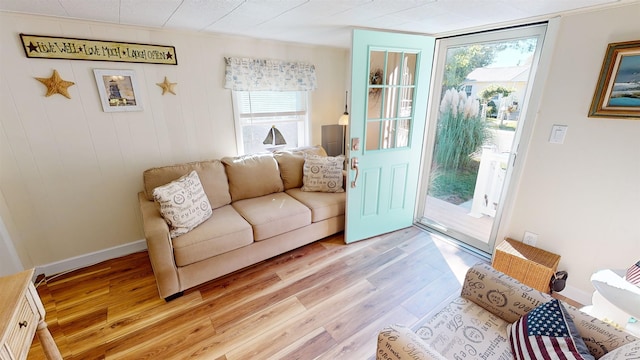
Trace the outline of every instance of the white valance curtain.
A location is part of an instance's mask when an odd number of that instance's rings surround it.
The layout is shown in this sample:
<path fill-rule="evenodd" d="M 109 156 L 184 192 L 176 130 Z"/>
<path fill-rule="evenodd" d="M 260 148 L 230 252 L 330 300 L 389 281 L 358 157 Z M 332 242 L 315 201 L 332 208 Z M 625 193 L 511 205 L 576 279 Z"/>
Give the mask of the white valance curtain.
<path fill-rule="evenodd" d="M 315 70 L 315 66 L 311 64 L 299 62 L 289 62 L 277 60 L 226 57 L 225 82 L 225 88 L 234 90 L 245 91 L 302 91 L 315 90 L 317 87 L 317 82 Z"/>

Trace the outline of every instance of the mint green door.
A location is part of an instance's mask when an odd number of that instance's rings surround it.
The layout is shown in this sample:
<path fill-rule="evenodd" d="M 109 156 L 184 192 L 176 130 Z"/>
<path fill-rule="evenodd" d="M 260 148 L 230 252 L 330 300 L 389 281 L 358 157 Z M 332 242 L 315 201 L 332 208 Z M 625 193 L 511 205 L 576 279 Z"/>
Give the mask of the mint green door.
<path fill-rule="evenodd" d="M 351 112 L 348 143 L 349 153 L 345 241 L 349 243 L 413 225 L 428 98 L 435 39 L 425 36 L 357 30 L 353 30 Z"/>

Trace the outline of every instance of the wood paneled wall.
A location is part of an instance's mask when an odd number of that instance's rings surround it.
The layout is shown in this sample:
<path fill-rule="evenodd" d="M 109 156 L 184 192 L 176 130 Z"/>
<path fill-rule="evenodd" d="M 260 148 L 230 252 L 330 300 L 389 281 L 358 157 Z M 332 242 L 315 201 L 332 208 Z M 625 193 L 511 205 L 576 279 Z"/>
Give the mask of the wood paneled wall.
<path fill-rule="evenodd" d="M 230 91 L 224 88 L 224 56 L 257 57 L 306 61 L 316 65 L 320 88 L 312 93 L 312 144 L 320 144 L 320 125 L 336 123 L 344 108 L 343 94 L 348 84 L 348 49 L 332 48 L 190 32 L 156 30 L 0 12 L 0 188 L 1 194 L 0 215 L 5 223 L 22 262 L 27 267 L 47 264 L 129 243 L 143 238 L 136 195 L 142 188 L 142 173 L 146 168 L 237 154 Z M 26 58 L 19 40 L 19 33 L 167 45 L 176 46 L 178 66 L 111 62 L 34 59 Z M 136 71 L 144 111 L 123 113 L 102 112 L 93 71 L 95 69 L 130 69 Z M 75 82 L 69 89 L 71 100 L 59 95 L 45 97 L 46 88 L 33 77 L 50 77 L 55 68 L 64 80 Z M 166 77 L 176 84 L 176 95 L 166 94 L 156 85 Z"/>

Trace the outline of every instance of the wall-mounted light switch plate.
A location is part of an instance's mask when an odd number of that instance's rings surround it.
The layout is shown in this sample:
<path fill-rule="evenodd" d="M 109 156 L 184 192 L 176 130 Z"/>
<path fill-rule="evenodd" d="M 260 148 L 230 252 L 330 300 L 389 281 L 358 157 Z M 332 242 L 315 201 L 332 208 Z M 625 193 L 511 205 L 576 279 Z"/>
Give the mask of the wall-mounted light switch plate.
<path fill-rule="evenodd" d="M 553 125 L 549 140 L 550 143 L 561 144 L 563 144 L 568 128 L 568 126 L 564 125 Z"/>

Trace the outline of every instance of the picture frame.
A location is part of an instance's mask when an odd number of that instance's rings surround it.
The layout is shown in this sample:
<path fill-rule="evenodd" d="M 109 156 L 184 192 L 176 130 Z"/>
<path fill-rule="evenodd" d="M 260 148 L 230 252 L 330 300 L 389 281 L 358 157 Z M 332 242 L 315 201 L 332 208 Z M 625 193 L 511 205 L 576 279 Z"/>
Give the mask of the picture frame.
<path fill-rule="evenodd" d="M 640 40 L 626 42 L 610 43 L 607 48 L 588 116 L 605 118 L 640 119 Z"/>
<path fill-rule="evenodd" d="M 135 72 L 132 70 L 120 70 L 94 69 L 94 74 L 102 106 L 104 112 L 121 112 L 142 111 L 143 109 L 140 99 L 140 93 Z"/>

